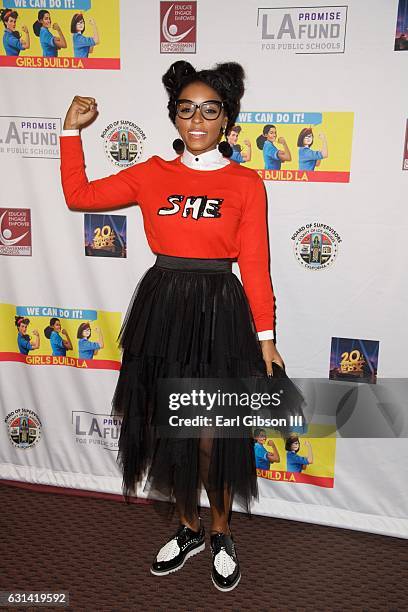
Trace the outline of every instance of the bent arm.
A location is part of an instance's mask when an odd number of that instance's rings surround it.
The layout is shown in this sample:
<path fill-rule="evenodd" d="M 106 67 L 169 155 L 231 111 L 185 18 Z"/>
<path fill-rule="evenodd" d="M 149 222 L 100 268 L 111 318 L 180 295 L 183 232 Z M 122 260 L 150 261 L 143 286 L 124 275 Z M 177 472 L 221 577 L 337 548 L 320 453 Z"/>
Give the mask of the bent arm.
<path fill-rule="evenodd" d="M 242 152 L 242 155 L 244 162 L 248 162 L 251 161 L 252 151 L 251 143 L 249 141 L 245 141 L 246 148 L 247 149 Z"/>
<path fill-rule="evenodd" d="M 94 22 L 92 23 L 93 29 L 93 38 L 95 42 L 95 45 L 99 44 L 100 42 L 99 34 L 96 22 Z M 93 47 L 92 48 L 93 50 Z"/>
<path fill-rule="evenodd" d="M 240 252 L 238 258 L 238 262 L 245 293 L 248 299 L 257 332 L 267 331 L 271 333 L 274 328 L 274 298 L 269 270 L 269 248 L 267 228 L 267 213 L 265 188 L 261 179 L 257 176 L 249 182 L 248 188 L 240 225 Z"/>
<path fill-rule="evenodd" d="M 33 331 L 33 337 L 30 341 L 30 343 L 32 347 L 32 349 L 38 349 L 40 346 L 40 337 L 37 331 Z"/>
<path fill-rule="evenodd" d="M 306 442 L 307 446 L 307 455 L 308 465 L 313 464 L 313 455 L 312 448 L 310 442 Z"/>
<path fill-rule="evenodd" d="M 85 170 L 85 161 L 80 136 L 60 136 L 61 162 L 61 179 L 66 203 L 71 210 L 109 210 L 119 208 L 136 202 L 141 182 L 146 173 L 148 162 L 141 163 L 104 178 L 92 181 L 88 180 Z"/>
<path fill-rule="evenodd" d="M 320 137 L 322 141 L 321 152 L 322 156 L 324 159 L 328 157 L 328 146 L 327 139 L 325 135 L 326 134 L 320 134 Z"/>
<path fill-rule="evenodd" d="M 283 150 L 279 150 L 278 154 L 279 158 L 282 162 L 286 162 L 286 161 L 290 162 L 292 158 L 291 159 L 291 154 L 287 144 L 288 143 L 284 142 L 282 143 L 283 147 Z"/>
<path fill-rule="evenodd" d="M 54 37 L 54 42 L 55 46 L 59 49 L 67 48 L 67 45 L 66 40 L 62 31 L 60 27 L 56 24 L 55 23 L 55 28 L 58 33 L 58 37 Z"/>
<path fill-rule="evenodd" d="M 25 38 L 21 40 L 22 46 L 24 50 L 30 48 L 30 37 L 28 29 L 24 26 L 23 25 L 22 31 L 24 32 Z"/>
<path fill-rule="evenodd" d="M 67 350 L 72 350 L 73 346 L 70 338 L 68 333 L 66 331 L 62 332 L 64 333 L 65 337 L 62 341 L 64 345 Z"/>
<path fill-rule="evenodd" d="M 269 443 L 270 446 L 272 446 L 273 450 L 272 452 L 268 452 L 268 457 L 269 461 L 274 462 L 280 462 L 280 456 L 277 448 L 273 440 L 270 440 Z"/>
<path fill-rule="evenodd" d="M 101 329 L 98 329 L 98 344 L 100 345 L 100 349 L 103 349 L 104 347 L 104 341 L 102 331 Z"/>

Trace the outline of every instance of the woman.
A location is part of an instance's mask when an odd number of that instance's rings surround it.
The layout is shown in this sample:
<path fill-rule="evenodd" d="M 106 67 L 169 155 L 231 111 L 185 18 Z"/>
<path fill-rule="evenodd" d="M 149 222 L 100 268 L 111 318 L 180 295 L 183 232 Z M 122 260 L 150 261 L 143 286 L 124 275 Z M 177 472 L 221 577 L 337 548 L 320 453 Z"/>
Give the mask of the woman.
<path fill-rule="evenodd" d="M 226 137 L 228 143 L 231 147 L 233 152 L 230 159 L 239 163 L 243 163 L 251 161 L 252 150 L 251 147 L 251 142 L 247 139 L 244 140 L 244 145 L 246 146 L 246 150 L 242 150 L 242 147 L 238 143 L 238 138 L 241 131 L 241 127 L 237 125 L 233 125 Z"/>
<path fill-rule="evenodd" d="M 257 469 L 270 470 L 270 463 L 280 463 L 280 457 L 279 452 L 273 440 L 271 438 L 268 442 L 268 445 L 272 447 L 272 452 L 266 450 L 264 445 L 265 445 L 267 439 L 265 430 L 260 428 L 256 428 L 254 432 L 254 441 L 255 439 L 254 449 Z"/>
<path fill-rule="evenodd" d="M 299 473 L 306 469 L 307 466 L 313 464 L 313 456 L 311 444 L 308 440 L 304 440 L 307 447 L 307 457 L 299 455 L 300 443 L 298 436 L 292 434 L 286 439 L 285 448 L 287 452 L 287 471 L 290 472 Z"/>
<path fill-rule="evenodd" d="M 22 30 L 25 34 L 25 38 L 21 36 L 19 32 L 16 29 L 16 23 L 18 16 L 18 12 L 11 9 L 2 9 L 0 12 L 0 17 L 3 22 L 5 29 L 3 37 L 3 45 L 7 56 L 19 56 L 20 51 L 30 48 L 30 39 L 28 30 L 25 25 L 22 26 Z"/>
<path fill-rule="evenodd" d="M 324 159 L 328 157 L 328 147 L 326 137 L 323 133 L 319 134 L 322 144 L 321 150 L 316 151 L 311 149 L 313 142 L 313 132 L 311 128 L 303 128 L 300 133 L 297 142 L 299 158 L 299 170 L 314 171 L 316 166 L 320 166 L 320 160 Z"/>
<path fill-rule="evenodd" d="M 24 355 L 28 355 L 29 351 L 37 349 L 40 347 L 40 339 L 39 334 L 37 330 L 32 331 L 34 337 L 32 340 L 27 333 L 27 328 L 30 322 L 30 319 L 20 316 L 15 316 L 15 324 L 18 330 L 17 341 L 20 353 Z"/>
<path fill-rule="evenodd" d="M 98 342 L 92 342 L 89 340 L 91 335 L 91 328 L 89 322 L 83 322 L 79 327 L 77 332 L 79 357 L 81 359 L 93 359 L 94 355 L 97 354 L 100 349 L 104 348 L 104 342 L 102 332 L 99 328 L 95 330 L 98 336 Z"/>
<path fill-rule="evenodd" d="M 67 48 L 67 44 L 63 33 L 60 27 L 57 23 L 52 24 L 52 28 L 57 32 L 58 36 L 53 36 L 49 30 L 51 26 L 51 17 L 49 11 L 43 9 L 38 12 L 38 19 L 33 25 L 33 30 L 35 35 L 40 38 L 40 42 L 43 52 L 43 57 L 57 57 L 59 49 Z"/>
<path fill-rule="evenodd" d="M 113 415 L 124 415 L 119 444 L 119 458 L 123 471 L 124 492 L 127 499 L 147 468 L 150 492 L 158 491 L 176 501 L 180 522 L 179 530 L 159 551 L 151 567 L 152 574 L 164 575 L 180 569 L 188 558 L 205 548 L 204 530 L 198 515 L 198 493 L 201 479 L 209 497 L 211 513 L 212 580 L 217 589 L 229 591 L 237 586 L 241 574 L 229 526 L 229 516 L 232 498 L 246 509 L 258 491 L 252 439 L 206 437 L 183 439 L 158 438 L 152 426 L 154 384 L 157 378 L 266 376 L 284 364 L 273 342 L 274 304 L 268 262 L 265 188 L 257 173 L 225 159 L 217 147 L 223 134 L 234 125 L 244 91 L 242 67 L 235 63 L 221 64 L 212 70 L 196 71 L 188 62 L 180 61 L 173 64 L 162 78 L 169 97 L 168 113 L 185 145 L 183 154 L 169 162 L 155 156 L 109 177 L 89 182 L 86 175 L 79 129 L 96 118 L 97 104 L 94 98 L 75 96 L 66 116 L 61 143 L 61 169 L 63 189 L 68 207 L 73 210 L 115 209 L 137 201 L 141 206 L 148 242 L 157 259 L 138 284 L 120 333 L 123 360 L 113 402 Z M 245 290 L 232 271 L 232 261 L 237 258 Z"/>
<path fill-rule="evenodd" d="M 66 350 L 72 350 L 73 347 L 67 331 L 61 328 L 61 324 L 58 318 L 54 317 L 50 319 L 50 324 L 44 330 L 44 334 L 46 338 L 50 340 L 51 347 L 53 356 L 66 356 Z M 66 337 L 64 338 L 61 337 L 60 332 L 61 334 Z"/>
<path fill-rule="evenodd" d="M 88 37 L 84 36 L 85 26 L 85 21 L 83 15 L 80 13 L 76 13 L 71 20 L 71 32 L 73 36 L 74 57 L 87 58 L 89 54 L 93 52 L 94 46 L 100 42 L 97 26 L 95 21 L 92 17 L 89 21 L 93 29 L 93 37 Z"/>
<path fill-rule="evenodd" d="M 282 162 L 286 162 L 291 161 L 291 154 L 285 139 L 282 137 L 277 138 L 277 130 L 275 125 L 265 125 L 263 129 L 262 135 L 258 136 L 256 142 L 259 149 L 263 151 L 264 163 L 265 170 L 280 170 Z M 278 149 L 275 144 L 276 141 L 283 146 L 283 150 Z"/>

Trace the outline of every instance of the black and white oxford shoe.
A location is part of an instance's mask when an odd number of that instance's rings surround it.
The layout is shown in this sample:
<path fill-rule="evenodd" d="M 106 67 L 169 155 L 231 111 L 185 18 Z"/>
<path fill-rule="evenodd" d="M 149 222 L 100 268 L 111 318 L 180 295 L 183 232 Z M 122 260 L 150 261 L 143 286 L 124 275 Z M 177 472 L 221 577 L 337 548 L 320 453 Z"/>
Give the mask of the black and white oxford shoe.
<path fill-rule="evenodd" d="M 197 554 L 205 549 L 205 531 L 203 526 L 196 532 L 184 525 L 181 525 L 174 535 L 158 552 L 150 570 L 153 575 L 166 575 L 181 569 L 188 558 Z"/>
<path fill-rule="evenodd" d="M 240 569 L 232 536 L 221 533 L 211 534 L 211 547 L 213 559 L 212 572 L 212 580 L 215 587 L 221 591 L 232 591 L 238 584 L 241 577 Z"/>

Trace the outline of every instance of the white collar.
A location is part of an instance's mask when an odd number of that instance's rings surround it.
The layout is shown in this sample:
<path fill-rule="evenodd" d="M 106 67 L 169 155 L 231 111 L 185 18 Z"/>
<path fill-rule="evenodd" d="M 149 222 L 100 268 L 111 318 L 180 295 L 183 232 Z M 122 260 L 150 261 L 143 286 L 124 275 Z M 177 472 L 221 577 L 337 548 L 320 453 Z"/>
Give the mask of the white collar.
<path fill-rule="evenodd" d="M 228 159 L 224 157 L 217 148 L 199 155 L 195 155 L 185 149 L 181 157 L 181 162 L 190 168 L 198 170 L 215 170 L 224 167 L 230 163 Z"/>

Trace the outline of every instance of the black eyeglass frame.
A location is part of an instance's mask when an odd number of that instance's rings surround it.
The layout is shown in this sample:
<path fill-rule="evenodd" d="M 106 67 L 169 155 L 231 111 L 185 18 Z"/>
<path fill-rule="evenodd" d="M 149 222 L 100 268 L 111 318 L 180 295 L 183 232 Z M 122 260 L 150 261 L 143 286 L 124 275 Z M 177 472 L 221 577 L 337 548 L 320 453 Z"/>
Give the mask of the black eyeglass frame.
<path fill-rule="evenodd" d="M 176 114 L 180 119 L 189 120 L 194 116 L 198 108 L 202 117 L 206 120 L 216 120 L 220 117 L 221 113 L 224 108 L 224 103 L 219 100 L 206 100 L 199 104 L 194 103 L 192 100 L 186 99 L 177 99 L 175 102 L 175 108 Z M 219 114 L 215 117 L 210 118 L 204 116 L 201 106 L 209 103 L 215 103 L 219 108 Z M 185 103 L 187 102 L 194 106 L 194 110 L 191 115 L 192 116 L 187 117 L 183 117 L 179 115 L 178 110 L 178 103 Z"/>

